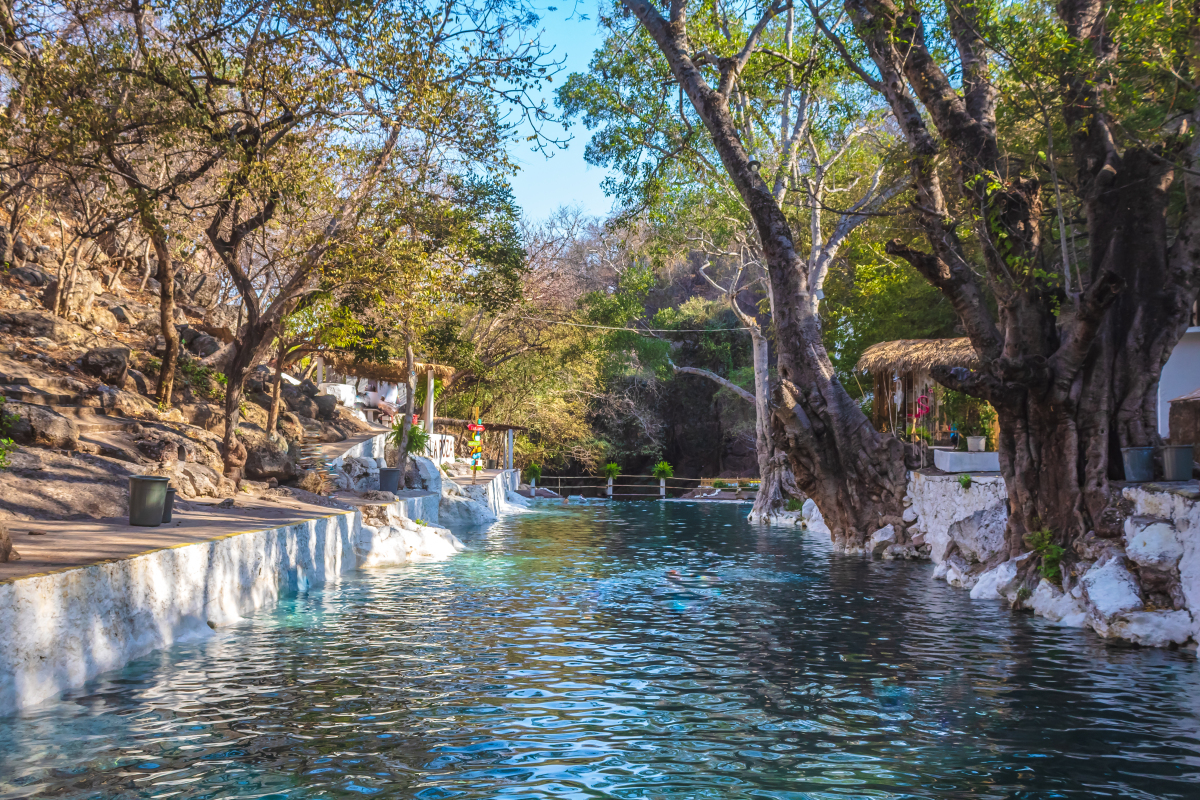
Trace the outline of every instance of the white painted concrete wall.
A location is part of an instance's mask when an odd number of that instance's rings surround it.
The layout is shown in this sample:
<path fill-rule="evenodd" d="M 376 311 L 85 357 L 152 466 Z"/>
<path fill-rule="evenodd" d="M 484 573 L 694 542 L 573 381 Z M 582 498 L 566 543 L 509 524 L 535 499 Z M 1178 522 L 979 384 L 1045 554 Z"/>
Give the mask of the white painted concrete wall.
<path fill-rule="evenodd" d="M 1200 327 L 1192 327 L 1187 330 L 1173 351 L 1164 367 L 1160 378 L 1157 403 L 1159 434 L 1164 437 L 1169 436 L 1169 402 L 1200 387 Z"/>

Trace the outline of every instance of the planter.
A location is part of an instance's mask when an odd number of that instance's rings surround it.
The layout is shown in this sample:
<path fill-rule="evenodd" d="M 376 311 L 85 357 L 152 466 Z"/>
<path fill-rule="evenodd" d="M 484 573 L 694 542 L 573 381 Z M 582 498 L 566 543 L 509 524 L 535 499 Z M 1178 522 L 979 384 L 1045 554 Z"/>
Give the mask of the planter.
<path fill-rule="evenodd" d="M 1162 448 L 1163 457 L 1164 477 L 1165 481 L 1190 481 L 1192 477 L 1194 454 L 1193 445 L 1169 445 Z"/>
<path fill-rule="evenodd" d="M 398 492 L 399 488 L 402 471 L 400 468 L 385 468 L 379 469 L 379 487 L 381 491 Z"/>
<path fill-rule="evenodd" d="M 1153 459 L 1153 447 L 1132 447 L 1130 448 L 1121 448 L 1123 462 L 1126 481 L 1131 482 L 1148 482 L 1154 479 Z"/>
<path fill-rule="evenodd" d="M 129 524 L 134 526 L 155 527 L 162 525 L 169 478 L 160 476 L 130 476 L 129 481 Z"/>
<path fill-rule="evenodd" d="M 987 436 L 967 436 L 966 439 L 968 452 L 985 452 L 986 448 Z"/>
<path fill-rule="evenodd" d="M 162 519 L 162 523 L 168 523 L 172 521 L 173 505 L 178 491 L 174 488 L 168 487 L 166 493 L 163 510 Z"/>

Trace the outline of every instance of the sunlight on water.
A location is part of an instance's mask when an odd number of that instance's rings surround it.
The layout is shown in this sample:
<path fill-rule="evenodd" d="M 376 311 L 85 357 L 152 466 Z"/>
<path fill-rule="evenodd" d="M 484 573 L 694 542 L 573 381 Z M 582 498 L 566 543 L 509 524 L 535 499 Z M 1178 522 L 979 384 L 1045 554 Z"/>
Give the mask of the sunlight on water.
<path fill-rule="evenodd" d="M 1200 668 L 1190 653 L 1108 648 L 1096 636 L 1009 612 L 930 579 L 930 566 L 833 556 L 827 544 L 799 531 L 758 529 L 743 523 L 744 507 L 633 503 L 521 515 L 464 538 L 472 551 L 444 562 L 362 573 L 288 601 L 208 640 L 156 653 L 20 718 L 0 720 L 0 797 L 223 797 L 580 798 L 809 798 L 1200 798 Z"/>

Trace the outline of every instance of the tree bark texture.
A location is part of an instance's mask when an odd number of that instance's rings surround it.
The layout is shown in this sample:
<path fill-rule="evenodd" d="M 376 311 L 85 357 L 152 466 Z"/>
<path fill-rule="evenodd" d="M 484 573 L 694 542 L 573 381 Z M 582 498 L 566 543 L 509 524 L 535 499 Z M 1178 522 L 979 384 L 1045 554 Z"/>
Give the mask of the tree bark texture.
<path fill-rule="evenodd" d="M 268 436 L 273 438 L 276 434 L 281 404 L 281 389 L 282 379 L 288 347 L 281 333 L 279 340 L 276 361 L 276 368 L 273 381 L 271 405 L 268 418 L 267 429 Z"/>
<path fill-rule="evenodd" d="M 180 338 L 174 322 L 175 300 L 174 294 L 175 290 L 173 261 L 166 242 L 165 232 L 157 227 L 150 233 L 150 240 L 156 255 L 160 288 L 160 327 L 166 346 L 160 370 L 156 398 L 161 409 L 170 408 L 175 374 L 180 351 Z"/>
<path fill-rule="evenodd" d="M 1014 174 L 997 138 L 996 91 L 990 84 L 987 45 L 978 37 L 974 6 L 948 3 L 948 17 L 964 71 L 957 87 L 930 53 L 920 9 L 886 0 L 845 0 L 848 13 L 880 76 L 860 75 L 886 99 L 907 141 L 917 198 L 914 207 L 930 250 L 922 252 L 897 240 L 887 250 L 907 260 L 951 301 L 980 359 L 977 370 L 936 368 L 932 374 L 944 385 L 990 401 L 1000 417 L 999 457 L 1010 509 L 1006 540 L 1011 556 L 1027 550 L 1026 534 L 1048 528 L 1073 558 L 1072 543 L 1087 532 L 1112 526 L 1110 480 L 1123 477 L 1119 447 L 1157 445 L 1157 387 L 1162 368 L 1186 327 L 1200 276 L 1200 216 L 1196 208 L 1200 139 L 1172 153 L 1132 144 L 1121 153 L 1101 89 L 1103 65 L 1118 56 L 1109 30 L 1115 10 L 1102 0 L 1066 0 L 1057 7 L 1062 25 L 1079 50 L 1096 58 L 1079 58 L 1065 77 L 1060 113 L 1072 137 L 1069 167 L 1084 214 L 1087 246 L 1076 264 L 1061 264 L 1061 282 L 1047 280 L 1044 269 L 1042 188 L 1034 174 Z M 998 309 L 994 316 L 960 230 L 973 234 Z M 1184 162 L 1188 211 L 1170 215 L 1169 198 L 1177 162 Z M 948 154 L 963 201 L 955 208 L 944 197 L 937 162 Z"/>
<path fill-rule="evenodd" d="M 908 447 L 893 435 L 877 433 L 836 376 L 822 342 L 816 292 L 810 290 L 804 259 L 797 253 L 791 228 L 780 206 L 742 144 L 728 104 L 730 91 L 769 16 L 760 21 L 740 57 L 721 60 L 721 81 L 714 90 L 691 57 L 686 29 L 686 2 L 673 2 L 668 22 L 648 0 L 623 0 L 655 41 L 707 129 L 725 169 L 750 212 L 758 234 L 772 289 L 778 353 L 779 388 L 772 410 L 773 439 L 787 452 L 799 489 L 816 501 L 839 549 L 858 550 L 869 534 L 890 523 L 901 529 L 902 499 L 906 491 Z M 785 7 L 777 4 L 766 12 L 771 16 Z"/>

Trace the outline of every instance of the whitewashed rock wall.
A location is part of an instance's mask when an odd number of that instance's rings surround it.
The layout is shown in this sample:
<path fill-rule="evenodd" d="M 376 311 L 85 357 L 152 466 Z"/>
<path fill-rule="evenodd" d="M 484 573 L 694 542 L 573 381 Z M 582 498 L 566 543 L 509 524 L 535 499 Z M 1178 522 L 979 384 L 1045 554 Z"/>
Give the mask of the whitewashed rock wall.
<path fill-rule="evenodd" d="M 911 523 L 908 529 L 910 537 L 920 536 L 916 543 L 930 545 L 930 559 L 941 565 L 955 540 L 961 537 L 967 551 L 974 555 L 977 562 L 988 558 L 995 546 L 994 537 L 989 539 L 974 528 L 970 531 L 960 531 L 964 526 L 960 524 L 981 512 L 995 513 L 997 509 L 1006 516 L 1006 495 L 1003 480 L 1000 476 L 974 477 L 969 488 L 964 489 L 954 475 L 927 475 L 915 472 L 910 473 L 904 520 Z M 964 541 L 968 536 L 972 537 L 971 541 Z"/>

